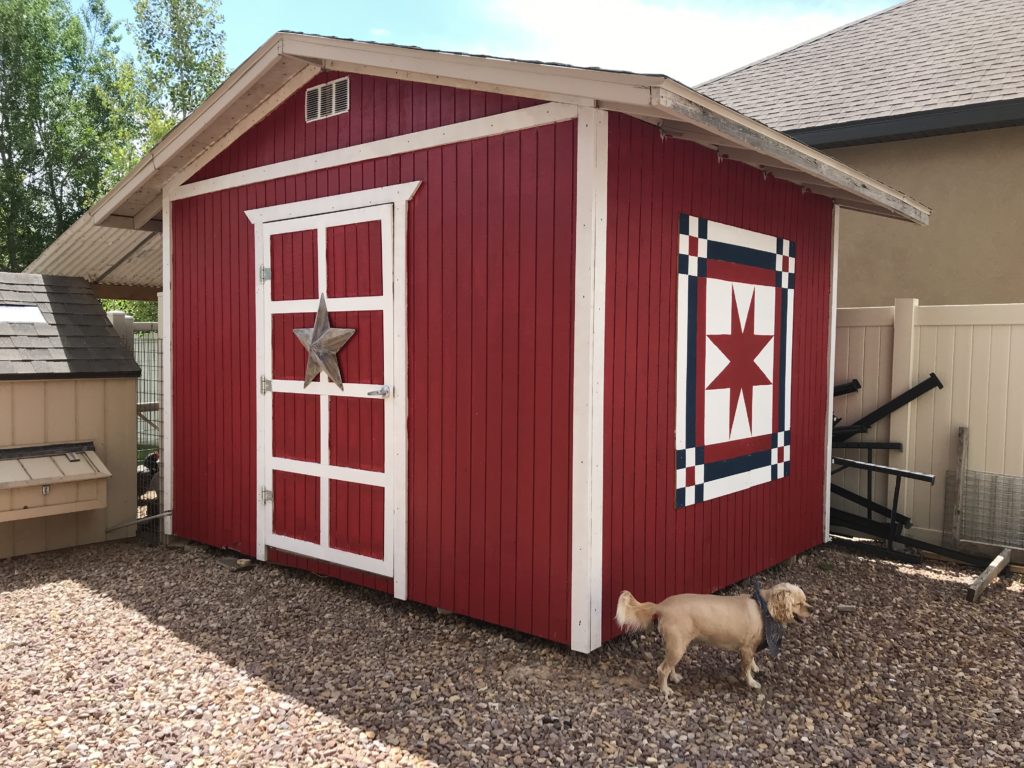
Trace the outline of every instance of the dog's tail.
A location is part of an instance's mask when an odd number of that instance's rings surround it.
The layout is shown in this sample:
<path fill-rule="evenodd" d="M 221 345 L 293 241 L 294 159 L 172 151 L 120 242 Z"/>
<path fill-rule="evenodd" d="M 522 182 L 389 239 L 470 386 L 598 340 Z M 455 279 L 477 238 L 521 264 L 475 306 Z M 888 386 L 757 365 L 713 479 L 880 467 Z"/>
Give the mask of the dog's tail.
<path fill-rule="evenodd" d="M 648 602 L 639 602 L 629 591 L 623 590 L 618 600 L 616 614 L 616 621 L 620 627 L 627 631 L 633 631 L 648 628 L 657 615 L 657 604 Z"/>

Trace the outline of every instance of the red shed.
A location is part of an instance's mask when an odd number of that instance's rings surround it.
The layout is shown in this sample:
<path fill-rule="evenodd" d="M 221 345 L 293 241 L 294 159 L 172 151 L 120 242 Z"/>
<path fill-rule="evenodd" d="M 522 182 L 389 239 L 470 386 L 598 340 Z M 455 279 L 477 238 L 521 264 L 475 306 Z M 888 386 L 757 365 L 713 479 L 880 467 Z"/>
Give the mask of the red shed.
<path fill-rule="evenodd" d="M 590 651 L 613 634 L 614 597 L 624 586 L 650 600 L 681 591 L 713 591 L 823 541 L 825 535 L 837 206 L 925 223 L 929 212 L 910 199 L 663 76 L 600 71 L 282 33 L 275 35 L 32 266 L 34 271 L 80 274 L 120 295 L 160 287 L 165 339 L 165 498 L 175 534 L 254 557 L 321 573 Z"/>

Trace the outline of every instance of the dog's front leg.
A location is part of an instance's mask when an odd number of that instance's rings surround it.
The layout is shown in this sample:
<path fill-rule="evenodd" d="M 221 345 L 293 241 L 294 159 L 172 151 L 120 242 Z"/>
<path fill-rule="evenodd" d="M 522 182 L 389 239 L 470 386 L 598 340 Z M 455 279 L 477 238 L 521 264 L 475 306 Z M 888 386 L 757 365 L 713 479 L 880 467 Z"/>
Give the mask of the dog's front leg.
<path fill-rule="evenodd" d="M 749 687 L 760 690 L 761 686 L 753 677 L 752 673 L 758 669 L 754 660 L 754 652 L 750 649 L 745 648 L 740 650 L 741 658 L 741 668 L 742 676 Z"/>

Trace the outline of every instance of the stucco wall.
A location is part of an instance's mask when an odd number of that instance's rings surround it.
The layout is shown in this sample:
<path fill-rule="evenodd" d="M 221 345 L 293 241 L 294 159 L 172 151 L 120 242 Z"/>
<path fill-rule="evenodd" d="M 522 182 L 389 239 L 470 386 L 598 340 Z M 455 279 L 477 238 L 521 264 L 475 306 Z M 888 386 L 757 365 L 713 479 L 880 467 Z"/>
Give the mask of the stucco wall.
<path fill-rule="evenodd" d="M 1024 301 L 1024 126 L 826 150 L 840 160 L 887 183 L 930 206 L 934 214 L 927 228 L 843 210 L 840 221 L 840 266 L 838 299 L 841 307 L 891 305 L 896 297 L 915 297 L 923 304 L 1011 303 Z"/>
<path fill-rule="evenodd" d="M 112 474 L 107 481 L 107 508 L 103 509 L 0 523 L 0 558 L 62 548 L 134 535 L 134 527 L 127 527 L 107 535 L 108 527 L 130 520 L 135 512 L 136 378 L 0 382 L 0 447 L 92 440 L 100 457 Z"/>

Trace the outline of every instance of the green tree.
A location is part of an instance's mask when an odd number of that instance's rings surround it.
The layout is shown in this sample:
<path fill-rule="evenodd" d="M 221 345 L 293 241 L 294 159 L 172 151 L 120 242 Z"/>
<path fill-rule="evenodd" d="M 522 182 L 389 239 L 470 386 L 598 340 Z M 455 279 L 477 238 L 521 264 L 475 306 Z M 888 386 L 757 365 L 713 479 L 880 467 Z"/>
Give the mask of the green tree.
<path fill-rule="evenodd" d="M 120 55 L 118 29 L 100 0 L 91 0 L 81 14 L 74 13 L 66 0 L 0 0 L 0 269 L 20 270 L 55 239 L 137 159 L 142 149 L 142 122 L 138 116 L 138 77 L 131 62 Z"/>
<path fill-rule="evenodd" d="M 137 0 L 132 28 L 138 50 L 139 62 L 149 97 L 147 110 L 150 137 L 154 142 L 197 107 L 222 82 L 226 75 L 223 23 L 219 0 Z"/>
<path fill-rule="evenodd" d="M 132 316 L 136 322 L 154 322 L 158 320 L 157 311 L 157 303 L 153 301 L 110 299 L 103 299 L 101 302 L 106 312 L 119 311 Z"/>

